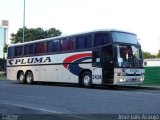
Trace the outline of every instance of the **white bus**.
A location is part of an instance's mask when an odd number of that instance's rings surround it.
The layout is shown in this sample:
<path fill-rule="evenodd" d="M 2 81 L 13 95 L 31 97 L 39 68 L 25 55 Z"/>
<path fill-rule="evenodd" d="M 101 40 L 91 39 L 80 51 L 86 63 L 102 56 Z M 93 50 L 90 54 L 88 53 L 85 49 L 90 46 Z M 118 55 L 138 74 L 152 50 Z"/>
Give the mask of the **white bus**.
<path fill-rule="evenodd" d="M 72 35 L 55 37 L 28 42 L 11 45 L 8 47 L 7 70 L 7 78 L 13 80 L 18 80 L 20 83 L 25 84 L 23 83 L 31 84 L 35 81 L 57 82 L 72 83 L 78 83 L 85 87 L 90 87 L 97 84 L 100 85 L 121 85 L 136 84 L 141 83 L 144 79 L 144 72 L 142 54 L 141 47 L 138 41 L 136 34 L 118 30 L 98 30 L 94 31 Z"/>

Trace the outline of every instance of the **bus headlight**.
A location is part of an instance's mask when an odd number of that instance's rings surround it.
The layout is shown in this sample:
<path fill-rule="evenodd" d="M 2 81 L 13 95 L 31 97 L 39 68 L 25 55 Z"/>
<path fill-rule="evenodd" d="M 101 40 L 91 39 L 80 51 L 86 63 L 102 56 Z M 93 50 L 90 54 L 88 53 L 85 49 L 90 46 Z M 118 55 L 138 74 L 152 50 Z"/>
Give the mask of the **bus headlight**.
<path fill-rule="evenodd" d="M 144 82 L 144 78 L 140 78 L 141 83 L 143 80 Z"/>
<path fill-rule="evenodd" d="M 126 79 L 121 79 L 118 81 L 122 82 L 126 82 Z"/>

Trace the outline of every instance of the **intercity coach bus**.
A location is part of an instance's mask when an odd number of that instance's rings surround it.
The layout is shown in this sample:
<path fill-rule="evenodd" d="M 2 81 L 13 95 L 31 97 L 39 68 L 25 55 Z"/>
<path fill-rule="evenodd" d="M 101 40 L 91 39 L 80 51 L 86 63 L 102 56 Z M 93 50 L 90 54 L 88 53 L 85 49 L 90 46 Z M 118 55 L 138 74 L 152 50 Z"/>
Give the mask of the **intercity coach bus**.
<path fill-rule="evenodd" d="M 90 87 L 94 85 L 130 85 L 142 83 L 144 79 L 144 75 L 143 60 L 141 48 L 136 34 L 124 31 L 110 29 L 112 30 L 98 30 L 66 36 L 61 36 L 44 39 L 10 45 L 8 48 L 7 69 L 7 78 L 13 80 L 18 80 L 20 83 L 25 84 L 23 83 L 31 84 L 36 81 L 45 82 L 56 82 L 73 83 L 77 83 L 85 87 Z"/>

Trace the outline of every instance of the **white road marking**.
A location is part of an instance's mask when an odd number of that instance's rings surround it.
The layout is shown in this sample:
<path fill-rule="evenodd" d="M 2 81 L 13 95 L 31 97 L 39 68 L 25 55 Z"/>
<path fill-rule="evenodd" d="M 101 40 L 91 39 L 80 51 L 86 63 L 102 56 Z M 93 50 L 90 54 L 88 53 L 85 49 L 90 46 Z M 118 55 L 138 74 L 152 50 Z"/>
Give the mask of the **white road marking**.
<path fill-rule="evenodd" d="M 38 110 L 50 113 L 51 114 L 64 114 L 66 113 L 61 112 L 52 110 L 45 109 L 43 108 L 33 107 L 24 105 L 11 103 L 5 103 L 3 102 L 5 101 L 1 102 L 3 104 L 15 106 L 20 107 L 26 108 L 34 110 Z M 72 114 L 74 115 L 70 114 L 66 114 L 67 115 L 71 117 L 78 118 L 84 120 L 88 120 L 88 119 L 80 115 L 80 117 L 77 113 L 77 115 Z"/>
<path fill-rule="evenodd" d="M 20 107 L 26 108 L 34 110 L 36 110 L 40 111 L 38 110 L 42 111 L 54 114 L 64 114 L 62 112 L 51 110 L 46 109 L 42 108 L 34 107 L 26 105 L 17 104 L 13 103 L 3 103 L 3 104 L 15 106 Z M 1 101 L 1 103 L 2 103 L 2 102 Z"/>
<path fill-rule="evenodd" d="M 136 92 L 136 93 L 149 95 L 160 95 L 160 93 L 155 93 L 143 92 Z"/>

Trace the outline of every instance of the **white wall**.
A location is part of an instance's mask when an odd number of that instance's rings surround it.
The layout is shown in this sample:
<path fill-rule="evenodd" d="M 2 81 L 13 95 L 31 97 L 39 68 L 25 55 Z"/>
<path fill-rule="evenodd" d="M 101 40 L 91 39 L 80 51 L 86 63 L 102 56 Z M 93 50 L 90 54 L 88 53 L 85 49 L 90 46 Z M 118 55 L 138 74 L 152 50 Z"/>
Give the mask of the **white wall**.
<path fill-rule="evenodd" d="M 154 58 L 156 59 L 144 59 L 144 67 L 155 66 L 160 66 L 160 59 Z"/>

